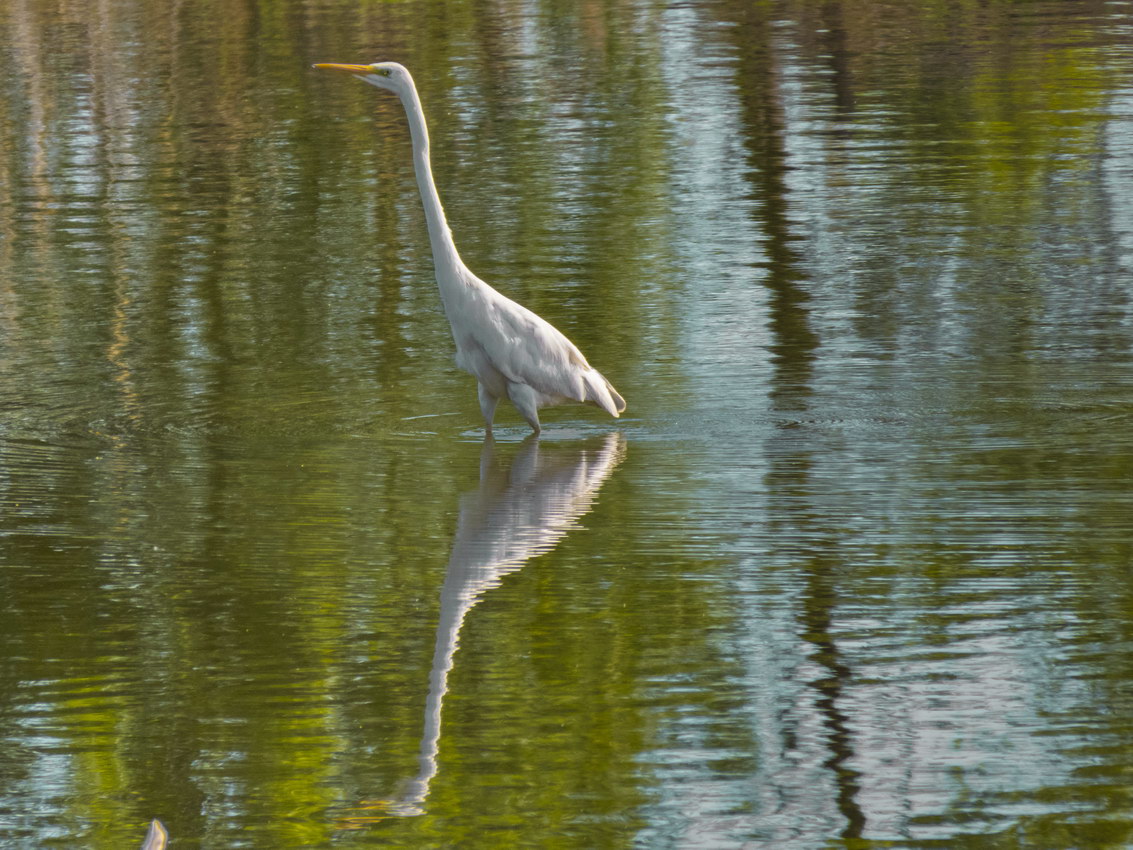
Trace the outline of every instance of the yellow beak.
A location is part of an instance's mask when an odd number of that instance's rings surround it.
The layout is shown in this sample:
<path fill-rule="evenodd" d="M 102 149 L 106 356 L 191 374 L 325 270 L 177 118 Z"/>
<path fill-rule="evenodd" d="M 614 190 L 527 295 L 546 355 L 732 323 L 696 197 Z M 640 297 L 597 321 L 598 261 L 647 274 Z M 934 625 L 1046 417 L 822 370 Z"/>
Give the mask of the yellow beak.
<path fill-rule="evenodd" d="M 373 73 L 372 69 L 368 65 L 352 64 L 318 63 L 311 67 L 318 69 L 337 71 L 357 75 L 367 75 Z"/>

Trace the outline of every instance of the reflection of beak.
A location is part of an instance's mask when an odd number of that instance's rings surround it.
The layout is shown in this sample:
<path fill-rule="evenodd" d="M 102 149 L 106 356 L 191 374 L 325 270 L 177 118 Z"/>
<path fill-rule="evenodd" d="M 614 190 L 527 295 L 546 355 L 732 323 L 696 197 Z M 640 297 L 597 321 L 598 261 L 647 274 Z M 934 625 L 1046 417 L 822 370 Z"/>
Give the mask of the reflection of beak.
<path fill-rule="evenodd" d="M 318 69 L 337 71 L 357 75 L 367 75 L 373 73 L 369 65 L 353 64 L 317 63 L 311 67 Z"/>

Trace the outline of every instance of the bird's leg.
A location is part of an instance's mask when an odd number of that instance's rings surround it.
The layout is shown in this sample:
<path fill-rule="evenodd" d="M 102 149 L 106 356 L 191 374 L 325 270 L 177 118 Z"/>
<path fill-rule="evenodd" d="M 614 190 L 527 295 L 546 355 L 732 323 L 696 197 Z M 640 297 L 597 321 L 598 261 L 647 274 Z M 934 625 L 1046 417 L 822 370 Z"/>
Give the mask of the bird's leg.
<path fill-rule="evenodd" d="M 491 394 L 486 388 L 483 383 L 478 383 L 478 395 L 481 409 L 486 425 L 486 437 L 492 436 L 492 423 L 499 398 Z"/>
<path fill-rule="evenodd" d="M 509 397 L 513 404 L 533 430 L 535 434 L 539 434 L 541 430 L 537 409 L 537 396 L 535 390 L 526 384 L 516 383 L 509 383 L 507 389 Z"/>

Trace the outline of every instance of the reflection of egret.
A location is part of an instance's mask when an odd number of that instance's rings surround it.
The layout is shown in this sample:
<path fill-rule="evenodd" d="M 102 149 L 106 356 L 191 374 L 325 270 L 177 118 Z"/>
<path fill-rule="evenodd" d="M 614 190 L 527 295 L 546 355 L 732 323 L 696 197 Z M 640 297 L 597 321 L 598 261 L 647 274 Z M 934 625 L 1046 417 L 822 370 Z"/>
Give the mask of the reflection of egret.
<path fill-rule="evenodd" d="M 498 400 L 506 395 L 537 434 L 540 429 L 538 408 L 570 402 L 592 403 L 616 417 L 625 409 L 625 401 L 599 372 L 591 367 L 576 346 L 541 317 L 509 299 L 475 276 L 459 258 L 432 176 L 426 122 L 413 79 L 407 70 L 398 63 L 387 62 L 368 65 L 317 64 L 316 68 L 348 72 L 377 87 L 389 90 L 399 95 L 408 117 L 416 176 L 424 208 L 433 253 L 435 272 L 446 316 L 450 323 L 457 349 L 456 363 L 477 378 L 480 404 L 489 434 Z"/>
<path fill-rule="evenodd" d="M 532 439 L 518 453 L 506 471 L 494 463 L 492 440 L 486 442 L 482 453 L 480 487 L 462 498 L 458 526 L 441 595 L 441 605 L 419 757 L 419 771 L 396 800 L 365 806 L 387 815 L 419 815 L 438 767 L 436 758 L 439 748 L 442 706 L 463 620 L 486 591 L 498 586 L 505 576 L 523 567 L 528 560 L 553 548 L 589 509 L 599 489 L 625 454 L 621 434 L 611 432 L 598 447 L 548 450 Z M 358 826 L 375 818 L 357 814 L 346 819 L 344 826 Z"/>

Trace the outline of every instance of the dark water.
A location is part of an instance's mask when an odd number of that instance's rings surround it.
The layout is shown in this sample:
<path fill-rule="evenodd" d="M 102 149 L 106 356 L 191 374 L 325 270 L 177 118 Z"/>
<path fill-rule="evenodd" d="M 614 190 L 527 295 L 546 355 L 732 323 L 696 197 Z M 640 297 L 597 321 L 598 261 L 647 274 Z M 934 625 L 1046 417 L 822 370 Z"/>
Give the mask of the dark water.
<path fill-rule="evenodd" d="M 159 816 L 179 848 L 372 846 L 574 848 L 1121 848 L 1133 846 L 1133 10 L 1131 2 L 454 3 L 4 0 L 0 23 L 0 846 L 133 848 Z M 482 276 L 563 328 L 630 402 L 620 422 L 583 407 L 550 410 L 538 444 L 514 411 L 501 409 L 495 444 L 483 445 L 473 381 L 453 367 L 399 105 L 391 95 L 307 67 L 314 61 L 401 60 L 414 71 L 432 128 L 434 168 L 463 258 Z"/>

